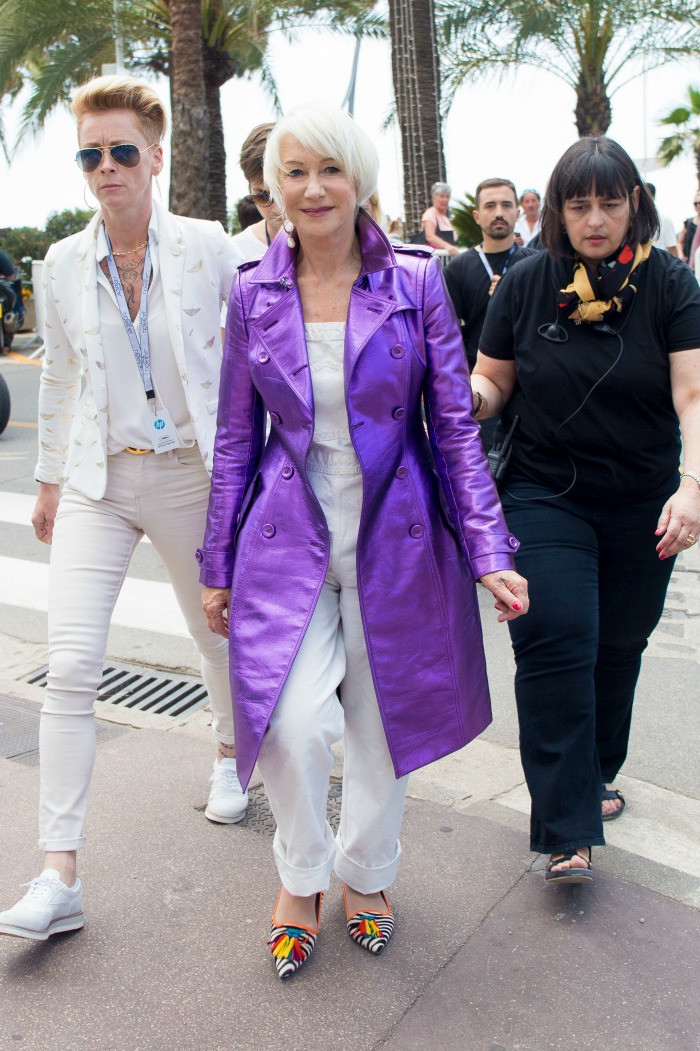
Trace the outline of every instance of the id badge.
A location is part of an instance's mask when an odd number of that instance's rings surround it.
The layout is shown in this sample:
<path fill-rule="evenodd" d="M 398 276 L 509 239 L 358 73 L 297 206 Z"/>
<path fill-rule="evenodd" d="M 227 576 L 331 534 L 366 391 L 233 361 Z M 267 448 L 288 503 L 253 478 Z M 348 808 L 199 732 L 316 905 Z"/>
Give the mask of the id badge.
<path fill-rule="evenodd" d="M 147 412 L 142 417 L 148 439 L 156 454 L 162 453 L 181 446 L 181 442 L 177 433 L 175 426 L 167 409 L 163 408 L 155 412 Z"/>

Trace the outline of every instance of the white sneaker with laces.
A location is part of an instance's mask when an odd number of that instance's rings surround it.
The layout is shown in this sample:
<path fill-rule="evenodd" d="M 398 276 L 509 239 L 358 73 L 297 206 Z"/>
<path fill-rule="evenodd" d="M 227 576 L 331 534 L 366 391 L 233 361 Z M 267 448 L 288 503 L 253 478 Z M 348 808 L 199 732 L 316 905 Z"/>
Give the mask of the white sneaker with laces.
<path fill-rule="evenodd" d="M 213 772 L 210 778 L 211 788 L 205 815 L 210 821 L 218 823 L 236 823 L 242 820 L 245 815 L 248 803 L 248 793 L 243 791 L 238 777 L 235 758 L 224 758 L 219 762 L 215 762 Z"/>
<path fill-rule="evenodd" d="M 84 924 L 82 884 L 79 878 L 70 889 L 60 878 L 58 871 L 47 868 L 27 885 L 29 889 L 25 895 L 15 906 L 0 914 L 0 933 L 40 941 L 46 940 L 53 934 L 82 928 Z"/>

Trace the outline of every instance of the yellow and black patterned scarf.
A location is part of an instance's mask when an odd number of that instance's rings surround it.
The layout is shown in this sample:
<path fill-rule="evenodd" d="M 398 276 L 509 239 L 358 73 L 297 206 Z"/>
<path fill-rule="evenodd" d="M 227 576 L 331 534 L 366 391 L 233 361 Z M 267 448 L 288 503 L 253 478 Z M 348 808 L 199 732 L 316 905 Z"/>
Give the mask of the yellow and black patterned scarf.
<path fill-rule="evenodd" d="M 564 288 L 560 288 L 559 309 L 574 308 L 567 316 L 576 324 L 601 322 L 622 311 L 637 291 L 636 279 L 638 269 L 649 257 L 652 245 L 648 242 L 633 249 L 631 245 L 625 244 L 611 257 L 601 262 L 595 271 L 580 259 L 575 261 L 573 280 Z"/>

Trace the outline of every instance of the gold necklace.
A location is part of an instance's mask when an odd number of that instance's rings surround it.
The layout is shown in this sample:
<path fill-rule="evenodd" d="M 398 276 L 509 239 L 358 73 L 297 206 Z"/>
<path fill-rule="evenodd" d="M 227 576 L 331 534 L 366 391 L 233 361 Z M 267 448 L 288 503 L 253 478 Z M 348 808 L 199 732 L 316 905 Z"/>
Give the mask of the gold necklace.
<path fill-rule="evenodd" d="M 114 257 L 121 257 L 133 254 L 138 251 L 144 248 L 148 245 L 148 239 L 147 241 L 131 250 L 122 252 L 113 252 Z"/>

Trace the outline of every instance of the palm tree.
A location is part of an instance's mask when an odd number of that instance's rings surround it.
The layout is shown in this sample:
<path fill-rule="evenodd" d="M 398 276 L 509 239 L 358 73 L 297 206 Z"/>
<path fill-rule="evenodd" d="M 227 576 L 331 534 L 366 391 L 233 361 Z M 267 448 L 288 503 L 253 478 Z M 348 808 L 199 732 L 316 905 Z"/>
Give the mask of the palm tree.
<path fill-rule="evenodd" d="M 433 0 L 389 0 L 389 21 L 391 37 L 391 58 L 397 117 L 401 135 L 404 191 L 404 223 L 407 238 L 421 231 L 421 215 L 430 202 L 430 189 L 434 181 L 445 181 L 445 165 L 441 124 L 440 71 Z"/>
<path fill-rule="evenodd" d="M 659 124 L 668 126 L 676 129 L 672 134 L 663 139 L 658 150 L 658 157 L 665 166 L 684 153 L 691 153 L 695 159 L 697 182 L 700 187 L 700 89 L 689 86 L 687 90 L 688 101 L 687 105 L 678 106 L 666 116 L 659 120 Z"/>
<path fill-rule="evenodd" d="M 170 209 L 176 213 L 198 218 L 207 218 L 210 213 L 210 203 L 207 194 L 201 191 L 208 186 L 209 172 L 209 127 L 204 75 L 202 28 L 202 0 L 170 0 L 171 52 L 171 73 L 170 82 L 172 106 L 171 170 L 177 173 L 177 179 L 171 180 Z"/>
<path fill-rule="evenodd" d="M 102 64 L 114 61 L 114 39 L 119 35 L 123 39 L 125 66 L 134 73 L 170 76 L 172 67 L 171 11 L 174 0 L 119 0 L 118 10 L 113 0 L 0 0 L 0 98 L 15 99 L 24 85 L 30 85 L 30 95 L 23 112 L 19 137 L 37 132 L 55 107 L 69 102 L 73 88 L 100 72 Z M 201 0 L 201 31 L 209 136 L 209 175 L 206 185 L 199 178 L 200 199 L 206 203 L 206 215 L 226 223 L 225 154 L 220 104 L 220 87 L 229 79 L 257 71 L 279 108 L 266 54 L 271 31 L 279 30 L 291 36 L 297 28 L 312 26 L 366 35 L 383 35 L 383 19 L 372 12 L 373 0 Z M 179 201 L 180 180 L 188 177 L 179 165 L 172 164 L 171 193 Z M 0 142 L 6 147 L 0 122 Z"/>
<path fill-rule="evenodd" d="M 552 73 L 573 88 L 576 98 L 575 121 L 579 136 L 606 134 L 612 118 L 611 98 L 619 88 L 644 71 L 700 51 L 700 25 L 696 0 L 621 0 L 485 0 L 440 0 L 438 18 L 445 44 L 443 59 L 450 99 L 461 84 L 489 72 L 504 72 L 526 64 Z"/>

